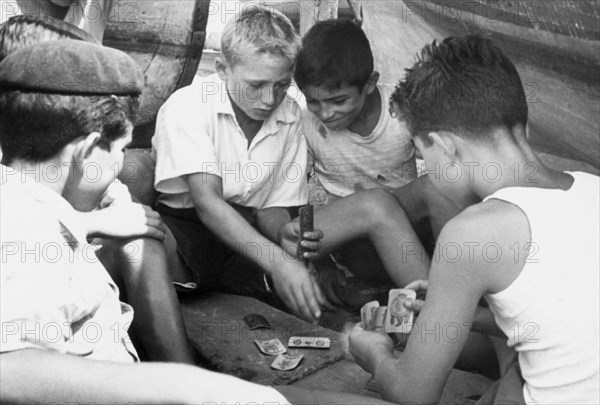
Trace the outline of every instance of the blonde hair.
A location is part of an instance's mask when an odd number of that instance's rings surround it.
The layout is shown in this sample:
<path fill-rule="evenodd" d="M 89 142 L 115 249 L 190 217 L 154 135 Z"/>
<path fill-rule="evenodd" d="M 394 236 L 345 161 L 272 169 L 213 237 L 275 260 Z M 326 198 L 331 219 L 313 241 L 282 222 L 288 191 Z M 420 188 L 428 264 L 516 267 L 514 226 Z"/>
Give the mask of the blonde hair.
<path fill-rule="evenodd" d="M 221 38 L 221 50 L 228 65 L 232 67 L 239 63 L 243 56 L 252 53 L 267 53 L 287 58 L 294 65 L 302 44 L 301 40 L 289 19 L 283 13 L 254 4 L 252 6 L 248 5 L 233 19 L 226 24 Z"/>

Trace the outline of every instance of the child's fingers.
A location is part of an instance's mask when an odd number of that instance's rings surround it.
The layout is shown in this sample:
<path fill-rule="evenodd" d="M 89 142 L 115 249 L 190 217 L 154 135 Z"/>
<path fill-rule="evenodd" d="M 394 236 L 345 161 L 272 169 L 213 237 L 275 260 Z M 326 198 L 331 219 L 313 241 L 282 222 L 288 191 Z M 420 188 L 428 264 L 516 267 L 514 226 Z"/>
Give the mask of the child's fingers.
<path fill-rule="evenodd" d="M 311 262 L 317 261 L 319 258 L 319 253 L 313 252 L 304 252 L 302 258 Z"/>
<path fill-rule="evenodd" d="M 302 239 L 301 244 L 302 247 L 311 251 L 315 251 L 319 250 L 320 246 L 320 242 L 319 241 L 303 240 Z"/>
<path fill-rule="evenodd" d="M 404 306 L 409 309 L 413 311 L 417 314 L 420 312 L 425 304 L 425 302 L 426 301 L 409 299 L 404 302 Z"/>
<path fill-rule="evenodd" d="M 312 308 L 313 305 L 317 305 L 315 301 L 311 306 L 311 301 L 306 299 L 306 294 L 302 291 L 298 292 L 294 290 L 292 292 L 292 298 L 293 306 L 292 310 L 302 318 L 309 322 L 313 322 L 316 318 L 313 314 L 314 308 Z"/>
<path fill-rule="evenodd" d="M 155 239 L 162 241 L 163 240 L 167 237 L 167 235 L 163 230 L 156 228 L 152 226 L 146 226 L 145 232 L 144 232 L 142 236 Z"/>
<path fill-rule="evenodd" d="M 320 306 L 325 308 L 330 311 L 334 311 L 337 309 L 328 299 L 327 295 L 323 291 L 320 286 L 315 277 L 311 277 L 312 287 L 316 297 L 317 301 Z"/>
<path fill-rule="evenodd" d="M 414 291 L 427 290 L 428 288 L 428 284 L 429 284 L 428 280 L 415 280 L 404 287 L 404 288 L 414 290 Z"/>
<path fill-rule="evenodd" d="M 318 229 L 314 229 L 316 230 L 304 232 L 302 236 L 304 240 L 307 240 L 318 241 L 324 237 L 324 235 L 322 231 Z"/>

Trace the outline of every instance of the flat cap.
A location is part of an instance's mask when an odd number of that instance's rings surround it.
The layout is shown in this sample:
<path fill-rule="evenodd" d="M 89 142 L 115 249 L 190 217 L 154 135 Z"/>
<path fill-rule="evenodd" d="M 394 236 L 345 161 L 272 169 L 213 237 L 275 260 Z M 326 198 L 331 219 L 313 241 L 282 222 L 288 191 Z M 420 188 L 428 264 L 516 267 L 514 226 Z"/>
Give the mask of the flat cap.
<path fill-rule="evenodd" d="M 15 90 L 21 90 L 44 93 L 82 95 L 99 95 L 136 96 L 142 93 L 144 82 L 143 73 L 134 60 L 126 54 L 118 50 L 82 41 L 66 39 L 40 43 L 25 47 L 10 54 L 0 63 L 0 87 Z"/>

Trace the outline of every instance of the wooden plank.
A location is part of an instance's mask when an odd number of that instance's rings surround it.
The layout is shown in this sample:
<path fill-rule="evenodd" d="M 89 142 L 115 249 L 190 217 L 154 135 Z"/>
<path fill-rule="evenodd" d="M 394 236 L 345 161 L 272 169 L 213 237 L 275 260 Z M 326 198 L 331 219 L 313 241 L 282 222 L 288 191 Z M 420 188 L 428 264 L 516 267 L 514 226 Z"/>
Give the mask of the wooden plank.
<path fill-rule="evenodd" d="M 278 310 L 253 298 L 226 294 L 212 293 L 197 297 L 182 297 L 181 301 L 183 314 L 189 338 L 208 368 L 239 377 L 246 380 L 268 385 L 288 385 L 339 361 L 343 358 L 339 334 L 329 329 L 307 323 L 291 315 Z M 254 342 L 255 339 L 264 340 L 279 338 L 286 347 L 290 336 L 320 336 L 330 338 L 332 345 L 330 350 L 291 349 L 287 352 L 291 354 L 304 354 L 304 358 L 297 369 L 290 371 L 280 371 L 271 369 L 270 365 L 275 357 L 261 354 Z M 271 323 L 273 329 L 250 330 L 243 321 L 243 317 L 252 313 L 261 314 Z"/>
<path fill-rule="evenodd" d="M 141 67 L 146 79 L 145 89 L 141 97 L 140 112 L 134 133 L 134 142 L 132 146 L 138 148 L 149 147 L 151 138 L 154 132 L 155 118 L 159 108 L 177 88 L 191 84 L 202 54 L 210 0 L 169 0 L 133 2 L 114 0 L 104 39 L 104 44 L 127 52 Z"/>
<path fill-rule="evenodd" d="M 600 122 L 597 118 L 600 114 L 600 42 L 595 38 L 599 28 L 581 20 L 583 14 L 590 12 L 594 15 L 599 13 L 598 3 L 582 2 L 576 6 L 567 1 L 537 2 L 515 2 L 493 1 L 451 2 L 442 4 L 439 0 L 429 0 L 420 2 L 408 1 L 398 5 L 394 11 L 396 20 L 402 20 L 404 24 L 390 25 L 379 24 L 375 27 L 389 27 L 388 38 L 403 38 L 404 46 L 409 54 L 415 55 L 425 40 L 412 38 L 414 32 L 431 30 L 438 39 L 451 35 L 480 34 L 490 38 L 503 49 L 515 64 L 519 72 L 526 91 L 530 112 L 530 140 L 535 149 L 572 159 L 579 160 L 600 169 Z M 570 10 L 568 15 L 574 18 L 558 21 L 572 28 L 582 27 L 588 34 L 580 36 L 576 31 L 547 29 L 539 21 L 549 26 L 557 19 L 553 15 L 566 8 Z M 393 52 L 395 62 L 385 62 L 395 80 L 402 76 L 402 69 L 410 64 Z M 531 19 L 537 19 L 535 24 L 523 24 L 525 5 L 543 8 L 543 12 L 530 14 Z M 483 4 L 487 7 L 504 7 L 505 14 L 487 15 L 471 3 Z M 376 9 L 377 1 L 364 7 L 376 8 L 369 11 L 378 15 L 383 11 Z M 508 11 L 513 12 L 512 17 L 506 17 Z"/>

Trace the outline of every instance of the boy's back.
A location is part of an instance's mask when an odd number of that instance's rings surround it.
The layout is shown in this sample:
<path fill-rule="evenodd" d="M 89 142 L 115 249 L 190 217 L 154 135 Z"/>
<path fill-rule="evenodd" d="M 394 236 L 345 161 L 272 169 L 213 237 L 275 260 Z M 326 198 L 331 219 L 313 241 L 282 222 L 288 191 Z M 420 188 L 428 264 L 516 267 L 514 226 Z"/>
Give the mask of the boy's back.
<path fill-rule="evenodd" d="M 531 231 L 531 242 L 513 245 L 510 255 L 518 255 L 521 249 L 529 252 L 521 272 L 511 285 L 499 293 L 486 295 L 499 326 L 508 337 L 508 345 L 513 346 L 520 354 L 519 360 L 523 376 L 527 382 L 524 389 L 526 403 L 534 400 L 539 403 L 574 401 L 578 403 L 590 403 L 592 389 L 598 380 L 599 288 L 598 271 L 600 264 L 597 252 L 600 241 L 598 229 L 593 226 L 572 226 L 583 218 L 587 224 L 600 224 L 599 210 L 600 180 L 597 176 L 573 171 L 574 184 L 567 190 L 536 188 L 512 187 L 501 189 L 484 201 L 502 200 L 517 206 L 526 214 Z"/>
<path fill-rule="evenodd" d="M 27 348 L 38 348 L 85 356 L 91 359 L 130 362 L 137 356 L 127 334 L 127 328 L 133 318 L 132 307 L 118 301 L 118 289 L 96 257 L 92 246 L 88 245 L 78 216 L 68 202 L 56 193 L 14 169 L 0 166 L 2 180 L 0 184 L 1 232 L 3 264 L 1 288 L 1 317 L 4 331 L 11 332 L 3 335 L 1 353 Z M 113 333 L 106 333 L 105 326 L 114 328 Z M 63 339 L 63 333 L 70 338 Z"/>

